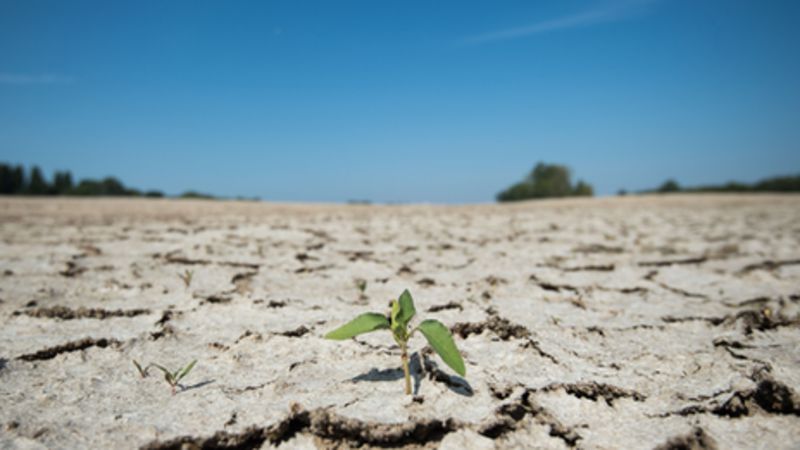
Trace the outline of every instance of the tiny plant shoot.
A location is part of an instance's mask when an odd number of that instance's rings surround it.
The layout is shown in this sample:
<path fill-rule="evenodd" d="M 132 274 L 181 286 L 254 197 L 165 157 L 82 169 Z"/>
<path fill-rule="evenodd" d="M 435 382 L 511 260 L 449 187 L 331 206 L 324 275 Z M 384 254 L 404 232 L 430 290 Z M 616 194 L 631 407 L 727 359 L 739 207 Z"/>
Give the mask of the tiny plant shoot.
<path fill-rule="evenodd" d="M 152 366 L 157 368 L 163 372 L 164 374 L 165 381 L 171 386 L 172 394 L 175 395 L 177 386 L 180 386 L 180 381 L 190 372 L 197 362 L 197 360 L 194 360 L 183 368 L 180 368 L 174 371 L 170 371 L 163 366 L 155 363 L 152 363 L 143 368 L 136 360 L 132 361 L 142 378 L 147 377 L 149 368 Z"/>
<path fill-rule="evenodd" d="M 179 273 L 178 276 L 180 277 L 184 284 L 187 289 L 190 287 L 193 277 L 193 271 L 186 269 L 183 273 Z"/>
<path fill-rule="evenodd" d="M 462 376 L 466 375 L 465 365 L 449 331 L 441 322 L 432 319 L 424 320 L 416 327 L 409 331 L 409 323 L 416 313 L 411 295 L 406 289 L 397 300 L 391 300 L 391 315 L 387 317 L 381 314 L 372 312 L 361 314 L 351 321 L 325 335 L 325 338 L 335 340 L 345 340 L 361 334 L 383 329 L 390 329 L 401 351 L 401 360 L 405 378 L 405 391 L 406 395 L 411 395 L 411 380 L 409 368 L 408 342 L 416 331 L 420 331 L 433 349 L 449 367 Z"/>
<path fill-rule="evenodd" d="M 367 281 L 363 279 L 358 279 L 354 281 L 357 288 L 362 296 L 365 292 L 367 287 Z"/>
<path fill-rule="evenodd" d="M 149 366 L 145 368 L 142 367 L 136 360 L 132 360 L 133 363 L 141 377 L 142 378 L 146 378 L 148 374 L 147 371 L 149 368 Z"/>

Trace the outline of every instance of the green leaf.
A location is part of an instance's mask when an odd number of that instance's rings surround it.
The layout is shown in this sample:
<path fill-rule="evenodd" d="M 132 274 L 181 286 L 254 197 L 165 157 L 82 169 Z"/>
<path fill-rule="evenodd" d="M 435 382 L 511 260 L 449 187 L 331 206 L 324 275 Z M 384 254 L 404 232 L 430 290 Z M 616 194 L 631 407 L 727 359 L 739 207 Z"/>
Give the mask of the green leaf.
<path fill-rule="evenodd" d="M 146 370 L 142 368 L 140 364 L 135 360 L 132 360 L 139 373 L 142 378 L 145 378 L 147 375 Z"/>
<path fill-rule="evenodd" d="M 466 375 L 465 365 L 449 331 L 442 323 L 436 320 L 429 319 L 422 322 L 418 327 L 432 347 L 445 363 L 457 373 L 462 376 Z"/>
<path fill-rule="evenodd" d="M 414 316 L 416 312 L 412 297 L 408 290 L 405 290 L 398 299 L 399 309 L 396 314 L 393 314 L 393 318 L 396 324 L 400 325 L 404 329 L 406 328 L 408 323 Z"/>
<path fill-rule="evenodd" d="M 358 316 L 354 319 L 346 324 L 326 334 L 324 338 L 335 340 L 344 340 L 360 334 L 366 333 L 380 329 L 384 329 L 389 328 L 390 324 L 384 315 L 376 313 L 365 313 Z"/>
<path fill-rule="evenodd" d="M 197 362 L 197 360 L 194 360 L 184 368 L 176 378 L 176 381 L 179 381 L 184 377 L 190 372 Z"/>
<path fill-rule="evenodd" d="M 157 368 L 163 372 L 165 376 L 165 380 L 170 384 L 174 384 L 174 377 L 172 373 L 169 370 L 162 366 L 154 363 L 151 365 Z"/>

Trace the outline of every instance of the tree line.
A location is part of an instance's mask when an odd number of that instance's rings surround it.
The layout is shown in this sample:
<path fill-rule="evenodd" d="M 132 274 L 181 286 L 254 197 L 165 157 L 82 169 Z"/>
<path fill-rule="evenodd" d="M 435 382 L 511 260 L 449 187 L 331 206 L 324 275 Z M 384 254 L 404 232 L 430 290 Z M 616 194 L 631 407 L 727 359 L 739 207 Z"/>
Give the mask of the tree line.
<path fill-rule="evenodd" d="M 34 165 L 28 171 L 21 165 L 14 166 L 10 164 L 0 163 L 0 194 L 9 195 L 60 195 L 83 196 L 129 196 L 164 197 L 163 193 L 155 190 L 143 191 L 126 187 L 122 182 L 113 177 L 107 177 L 100 180 L 92 179 L 84 179 L 74 183 L 72 174 L 68 171 L 56 171 L 52 180 L 48 180 L 39 167 Z"/>
<path fill-rule="evenodd" d="M 741 193 L 754 192 L 800 192 L 800 175 L 794 176 L 778 176 L 763 179 L 751 184 L 747 183 L 732 181 L 723 184 L 694 186 L 692 187 L 683 187 L 675 179 L 670 179 L 661 184 L 658 188 L 644 191 L 641 193 L 672 193 L 681 192 L 692 193 L 715 192 L 737 192 Z"/>

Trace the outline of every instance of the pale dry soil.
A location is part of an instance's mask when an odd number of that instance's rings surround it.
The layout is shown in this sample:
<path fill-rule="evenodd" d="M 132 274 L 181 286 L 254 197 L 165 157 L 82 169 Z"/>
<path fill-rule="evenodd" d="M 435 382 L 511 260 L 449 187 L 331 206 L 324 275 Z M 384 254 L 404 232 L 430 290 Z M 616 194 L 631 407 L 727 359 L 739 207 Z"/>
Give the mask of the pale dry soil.
<path fill-rule="evenodd" d="M 355 447 L 464 448 L 642 448 L 797 448 L 800 441 L 800 208 L 799 196 L 671 196 L 531 202 L 513 205 L 428 206 L 284 205 L 263 203 L 124 199 L 46 199 L 0 198 L 0 448 L 351 448 Z M 467 364 L 467 377 L 458 377 L 430 351 L 421 335 L 412 339 L 415 396 L 404 396 L 399 351 L 388 333 L 376 333 L 341 342 L 323 340 L 324 333 L 364 311 L 386 312 L 388 301 L 406 289 L 415 296 L 419 317 L 437 318 L 450 327 Z M 174 367 L 199 359 L 175 396 L 156 370 L 142 379 L 132 364 L 133 359 Z M 179 275 L 192 273 L 188 287 Z"/>

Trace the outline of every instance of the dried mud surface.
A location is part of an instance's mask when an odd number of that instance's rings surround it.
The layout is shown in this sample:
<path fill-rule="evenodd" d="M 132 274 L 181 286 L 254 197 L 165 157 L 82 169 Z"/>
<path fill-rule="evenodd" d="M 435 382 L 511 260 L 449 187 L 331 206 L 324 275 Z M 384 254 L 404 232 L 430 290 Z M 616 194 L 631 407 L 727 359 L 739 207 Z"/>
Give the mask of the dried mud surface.
<path fill-rule="evenodd" d="M 0 448 L 352 448 L 385 447 L 468 449 L 513 448 L 627 448 L 660 449 L 797 448 L 800 431 L 800 196 L 670 196 L 538 202 L 514 205 L 432 206 L 290 205 L 210 201 L 0 198 Z M 407 288 L 414 294 L 419 316 L 435 317 L 450 326 L 467 362 L 467 378 L 456 377 L 416 336 L 412 344 L 415 396 L 404 396 L 399 352 L 388 334 L 373 333 L 340 343 L 321 339 L 325 332 L 363 311 L 386 311 L 388 301 Z M 174 367 L 199 359 L 176 396 L 158 375 L 140 378 L 131 360 Z"/>

